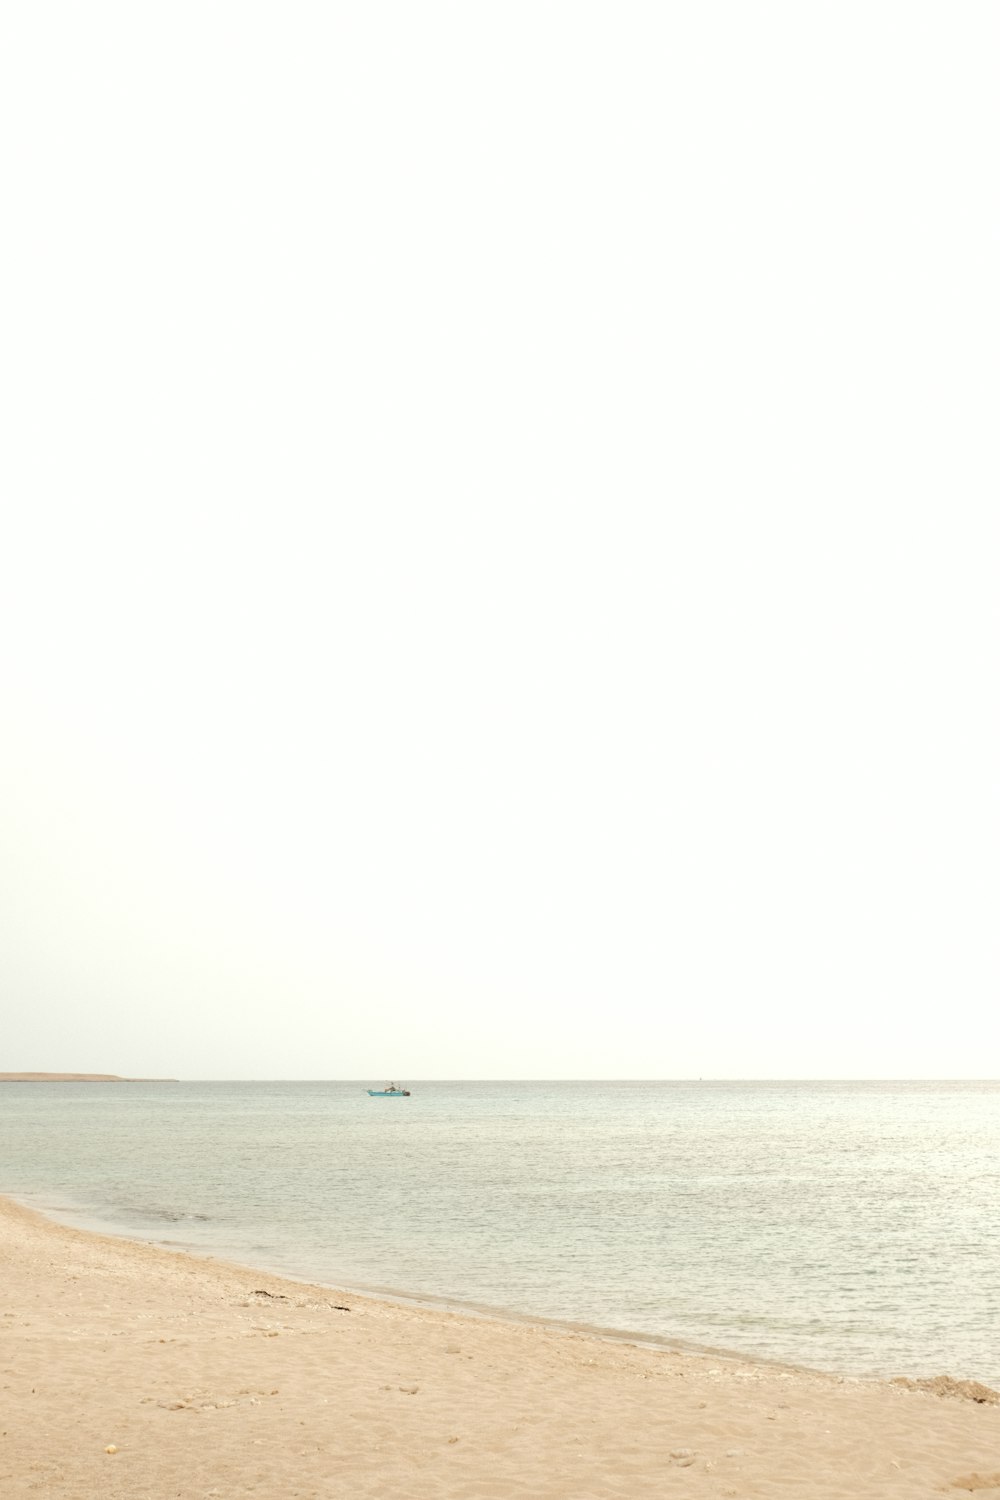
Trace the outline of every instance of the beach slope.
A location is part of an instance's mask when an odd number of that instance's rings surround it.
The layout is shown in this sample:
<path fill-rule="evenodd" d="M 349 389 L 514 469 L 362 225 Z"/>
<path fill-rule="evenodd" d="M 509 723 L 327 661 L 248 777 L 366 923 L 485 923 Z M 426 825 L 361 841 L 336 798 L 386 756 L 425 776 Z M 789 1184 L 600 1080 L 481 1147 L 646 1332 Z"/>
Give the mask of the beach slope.
<path fill-rule="evenodd" d="M 572 1333 L 360 1298 L 170 1251 L 68 1229 L 0 1199 L 0 1495 L 83 1500 L 211 1500 L 397 1497 L 413 1500 L 545 1500 L 635 1496 L 859 1498 L 1000 1495 L 1000 1408 L 875 1382 L 845 1380 L 703 1355 L 637 1347 Z"/>

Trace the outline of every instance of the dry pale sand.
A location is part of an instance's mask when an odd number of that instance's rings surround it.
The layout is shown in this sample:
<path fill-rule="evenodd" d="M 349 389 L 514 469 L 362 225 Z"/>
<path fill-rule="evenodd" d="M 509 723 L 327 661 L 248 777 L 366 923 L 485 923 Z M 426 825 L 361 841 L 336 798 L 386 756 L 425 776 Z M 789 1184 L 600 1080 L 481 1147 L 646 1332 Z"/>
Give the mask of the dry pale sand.
<path fill-rule="evenodd" d="M 565 1332 L 359 1298 L 169 1251 L 67 1229 L 0 1199 L 0 1496 L 100 1497 L 104 1500 L 234 1500 L 238 1497 L 462 1497 L 731 1497 L 859 1497 L 1000 1496 L 1000 1407 L 876 1382 L 846 1380 L 709 1356 L 638 1347 Z"/>

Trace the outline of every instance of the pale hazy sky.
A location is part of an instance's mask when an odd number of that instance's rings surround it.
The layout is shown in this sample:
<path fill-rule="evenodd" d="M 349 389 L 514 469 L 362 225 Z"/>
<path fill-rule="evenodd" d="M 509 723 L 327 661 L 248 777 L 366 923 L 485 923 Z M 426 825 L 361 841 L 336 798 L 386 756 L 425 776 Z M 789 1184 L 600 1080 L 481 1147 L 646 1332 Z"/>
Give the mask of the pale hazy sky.
<path fill-rule="evenodd" d="M 991 3 L 561 2 L 9 2 L 0 23 L 0 138 L 3 142 L 0 935 L 0 1069 L 107 1070 L 195 1077 L 996 1076 L 998 1064 L 997 344 L 1000 11 Z"/>

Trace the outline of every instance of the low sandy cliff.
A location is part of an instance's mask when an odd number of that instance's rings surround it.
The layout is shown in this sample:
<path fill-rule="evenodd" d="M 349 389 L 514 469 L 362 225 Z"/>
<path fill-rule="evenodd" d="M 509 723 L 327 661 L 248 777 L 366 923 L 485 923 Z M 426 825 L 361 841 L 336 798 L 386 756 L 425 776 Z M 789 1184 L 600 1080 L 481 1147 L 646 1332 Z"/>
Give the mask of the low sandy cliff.
<path fill-rule="evenodd" d="M 7 1082 L 114 1082 L 118 1083 L 139 1082 L 154 1082 L 177 1081 L 170 1079 L 146 1079 L 123 1077 L 118 1075 L 71 1073 L 18 1072 L 6 1073 L 0 1072 L 0 1083 Z"/>

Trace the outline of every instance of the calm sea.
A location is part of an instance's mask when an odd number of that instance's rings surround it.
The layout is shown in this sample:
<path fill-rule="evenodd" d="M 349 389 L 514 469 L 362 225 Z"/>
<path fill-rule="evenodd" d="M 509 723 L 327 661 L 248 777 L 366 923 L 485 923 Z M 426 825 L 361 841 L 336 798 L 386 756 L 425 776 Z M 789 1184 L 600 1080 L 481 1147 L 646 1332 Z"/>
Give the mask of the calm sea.
<path fill-rule="evenodd" d="M 442 1083 L 424 1082 L 405 1100 L 368 1099 L 360 1083 L 0 1085 L 0 1190 L 64 1219 L 358 1290 L 369 1289 L 718 1347 L 829 1370 L 887 1374 L 954 1374 L 1000 1384 L 1000 1083 Z"/>

